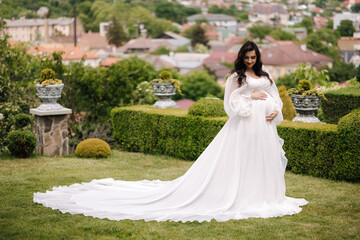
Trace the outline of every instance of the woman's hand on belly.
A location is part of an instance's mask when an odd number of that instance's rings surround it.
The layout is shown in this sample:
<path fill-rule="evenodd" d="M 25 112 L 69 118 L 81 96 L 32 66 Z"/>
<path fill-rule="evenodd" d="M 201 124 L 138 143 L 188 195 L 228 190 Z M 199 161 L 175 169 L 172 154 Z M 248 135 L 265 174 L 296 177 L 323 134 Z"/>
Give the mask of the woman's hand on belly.
<path fill-rule="evenodd" d="M 273 112 L 266 116 L 266 120 L 271 122 L 278 114 L 278 110 L 274 110 Z"/>
<path fill-rule="evenodd" d="M 261 100 L 266 100 L 267 96 L 267 94 L 261 91 L 255 91 L 251 93 L 251 97 L 252 99 Z"/>

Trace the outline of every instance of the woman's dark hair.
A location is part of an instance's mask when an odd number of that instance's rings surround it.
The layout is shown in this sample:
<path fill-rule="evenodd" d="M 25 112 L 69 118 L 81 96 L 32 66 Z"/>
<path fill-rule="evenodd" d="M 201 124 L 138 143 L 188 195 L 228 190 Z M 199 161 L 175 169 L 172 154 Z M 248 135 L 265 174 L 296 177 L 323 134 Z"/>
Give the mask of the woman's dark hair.
<path fill-rule="evenodd" d="M 246 41 L 241 48 L 238 53 L 238 56 L 234 63 L 234 69 L 230 72 L 232 73 L 236 72 L 238 75 L 238 82 L 240 87 L 244 82 L 246 78 L 245 72 L 246 70 L 246 66 L 244 63 L 244 58 L 246 53 L 250 51 L 255 51 L 257 57 L 256 62 L 252 68 L 256 76 L 266 76 L 269 80 L 272 85 L 272 82 L 268 73 L 262 70 L 262 67 L 261 54 L 256 44 L 252 41 Z"/>

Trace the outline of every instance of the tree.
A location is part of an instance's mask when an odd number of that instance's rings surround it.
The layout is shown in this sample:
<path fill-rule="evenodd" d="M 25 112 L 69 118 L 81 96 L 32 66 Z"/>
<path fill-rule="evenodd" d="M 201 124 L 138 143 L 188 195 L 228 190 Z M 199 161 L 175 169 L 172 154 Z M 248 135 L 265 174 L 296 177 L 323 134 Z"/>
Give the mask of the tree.
<path fill-rule="evenodd" d="M 295 41 L 297 39 L 295 35 L 288 32 L 284 31 L 279 28 L 278 28 L 274 30 L 270 33 L 270 36 L 277 40 L 286 40 Z"/>
<path fill-rule="evenodd" d="M 248 29 L 248 30 L 253 38 L 259 38 L 260 40 L 260 41 L 266 37 L 270 32 L 271 34 L 272 28 L 269 26 L 263 26 L 259 25 L 257 26 L 255 25 L 249 28 Z"/>
<path fill-rule="evenodd" d="M 351 20 L 345 19 L 346 20 L 341 20 L 340 24 L 337 29 L 340 33 L 341 36 L 345 37 L 349 37 L 353 36 L 354 31 L 355 33 L 355 27 L 354 29 L 353 22 Z"/>
<path fill-rule="evenodd" d="M 207 70 L 195 70 L 185 75 L 180 79 L 182 83 L 181 88 L 183 95 L 181 98 L 188 98 L 196 101 L 197 100 L 203 97 L 205 97 L 209 94 L 219 97 L 223 97 L 223 90 L 217 83 L 214 77 L 208 74 Z M 181 96 L 177 96 L 178 99 Z"/>
<path fill-rule="evenodd" d="M 334 63 L 332 68 L 326 67 L 327 68 L 324 68 L 328 70 L 328 74 L 330 78 L 330 81 L 343 82 L 348 80 L 352 78 L 357 75 L 357 70 L 355 66 L 351 63 L 349 64 L 342 61 L 340 62 L 336 62 Z"/>
<path fill-rule="evenodd" d="M 351 7 L 351 11 L 354 13 L 359 13 L 360 11 L 360 3 L 356 3 L 355 5 Z"/>
<path fill-rule="evenodd" d="M 307 33 L 309 34 L 313 32 L 313 27 L 314 23 L 313 20 L 309 17 L 304 17 L 302 21 L 301 22 L 294 25 L 294 27 L 305 27 L 307 29 Z"/>
<path fill-rule="evenodd" d="M 121 24 L 113 17 L 112 21 L 106 34 L 107 40 L 109 44 L 112 44 L 118 47 L 122 46 L 123 42 L 125 42 L 127 38 L 126 34 L 125 33 Z"/>
<path fill-rule="evenodd" d="M 205 46 L 208 46 L 208 43 L 209 41 L 206 35 L 205 34 L 205 29 L 200 25 L 198 24 L 194 26 L 196 26 L 191 33 L 190 40 L 191 38 L 191 44 L 194 48 L 196 45 L 197 44 L 201 44 Z"/>
<path fill-rule="evenodd" d="M 311 33 L 307 38 L 306 40 L 306 44 L 308 48 L 312 50 L 330 57 L 334 59 L 334 61 L 339 61 L 341 58 L 338 48 L 334 46 L 329 46 L 325 44 L 321 43 L 324 41 L 321 38 L 321 36 L 315 33 Z"/>

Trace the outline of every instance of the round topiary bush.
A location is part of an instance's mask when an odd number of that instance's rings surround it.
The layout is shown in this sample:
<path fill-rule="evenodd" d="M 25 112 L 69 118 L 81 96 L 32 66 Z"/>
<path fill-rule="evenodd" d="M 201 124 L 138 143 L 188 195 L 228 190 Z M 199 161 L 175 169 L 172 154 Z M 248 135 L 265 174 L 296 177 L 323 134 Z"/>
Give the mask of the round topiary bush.
<path fill-rule="evenodd" d="M 224 109 L 224 105 L 223 100 L 218 99 L 214 98 L 201 98 L 196 102 L 192 105 L 190 107 L 188 111 L 188 115 L 196 116 L 211 117 L 221 117 L 226 116 L 226 113 Z"/>
<path fill-rule="evenodd" d="M 90 138 L 83 141 L 78 144 L 75 151 L 75 155 L 78 157 L 86 157 L 84 158 L 91 157 L 100 158 L 104 157 L 108 157 L 111 153 L 111 149 L 109 145 L 104 141 L 100 139 L 94 138 Z"/>
<path fill-rule="evenodd" d="M 31 123 L 31 119 L 29 115 L 22 113 L 15 115 L 15 128 L 17 129 L 21 129 L 25 127 L 29 124 Z"/>
<path fill-rule="evenodd" d="M 33 152 L 36 146 L 36 138 L 33 132 L 32 132 L 28 130 L 18 130 L 11 132 L 6 139 L 6 144 L 9 150 L 13 156 L 23 158 L 29 157 Z"/>
<path fill-rule="evenodd" d="M 335 163 L 336 169 L 336 174 L 340 179 L 344 179 L 352 181 L 360 181 L 360 143 L 360 109 L 356 109 L 351 112 L 340 119 L 338 123 L 338 134 L 339 138 L 338 147 L 338 153 L 340 156 Z"/>

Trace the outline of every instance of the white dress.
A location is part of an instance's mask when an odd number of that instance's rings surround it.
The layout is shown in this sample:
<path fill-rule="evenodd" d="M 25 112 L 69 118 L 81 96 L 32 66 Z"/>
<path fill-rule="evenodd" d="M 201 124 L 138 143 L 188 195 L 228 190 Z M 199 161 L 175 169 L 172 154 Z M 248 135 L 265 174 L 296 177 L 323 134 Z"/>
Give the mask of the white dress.
<path fill-rule="evenodd" d="M 225 109 L 230 118 L 218 134 L 185 174 L 177 179 L 170 181 L 163 181 L 157 180 L 127 181 L 115 180 L 111 178 L 91 181 L 90 183 L 74 184 L 70 186 L 55 187 L 50 191 L 43 193 L 34 193 L 34 202 L 42 204 L 53 209 L 57 209 L 64 213 L 81 214 L 98 218 L 106 218 L 112 220 L 121 220 L 126 219 L 152 221 L 210 221 L 214 219 L 218 221 L 226 221 L 232 219 L 245 219 L 251 217 L 267 218 L 295 214 L 302 210 L 300 206 L 307 204 L 307 200 L 286 197 L 284 175 L 286 160 L 282 147 L 282 142 L 277 133 L 276 126 L 282 119 L 281 110 L 282 104 L 275 84 L 270 85 L 269 79 L 264 78 L 256 79 L 248 76 L 245 84 L 238 88 L 236 77 L 236 73 L 228 77 L 225 94 Z M 267 100 L 254 100 L 250 98 L 250 93 L 255 90 L 263 91 L 268 94 Z M 279 115 L 270 123 L 265 120 L 265 116 L 275 109 L 279 110 Z"/>

